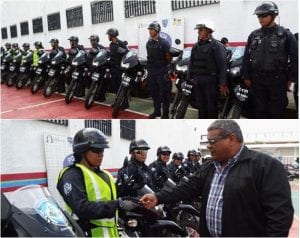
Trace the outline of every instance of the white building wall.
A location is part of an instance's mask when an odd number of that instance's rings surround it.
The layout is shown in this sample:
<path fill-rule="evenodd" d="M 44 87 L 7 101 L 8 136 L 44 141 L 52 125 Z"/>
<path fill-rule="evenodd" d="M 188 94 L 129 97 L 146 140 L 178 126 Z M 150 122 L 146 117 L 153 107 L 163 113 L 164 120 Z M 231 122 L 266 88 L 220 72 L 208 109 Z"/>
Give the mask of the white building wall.
<path fill-rule="evenodd" d="M 248 36 L 250 32 L 259 27 L 258 19 L 253 13 L 257 5 L 263 1 L 257 0 L 220 0 L 219 4 L 210 5 L 174 11 L 171 10 L 171 0 L 156 0 L 156 14 L 129 18 L 125 18 L 124 11 L 124 0 L 113 0 L 114 17 L 114 21 L 110 22 L 95 24 L 91 24 L 91 10 L 90 6 L 91 0 L 82 1 L 74 0 L 70 1 L 56 0 L 5 0 L 1 2 L 1 27 L 7 27 L 8 35 L 8 40 L 3 40 L 2 45 L 6 42 L 19 42 L 17 43 L 30 42 L 32 45 L 34 41 L 38 40 L 42 41 L 45 47 L 49 48 L 49 40 L 54 37 L 59 39 L 63 47 L 69 48 L 68 36 L 75 35 L 80 37 L 80 42 L 86 47 L 90 46 L 88 38 L 91 34 L 98 34 L 103 45 L 107 46 L 109 42 L 105 34 L 107 29 L 111 27 L 117 27 L 120 32 L 120 39 L 127 40 L 130 46 L 138 46 L 138 24 L 162 19 L 183 17 L 185 22 L 185 31 L 184 44 L 191 44 L 195 42 L 197 38 L 197 33 L 194 29 L 195 24 L 202 19 L 209 19 L 215 22 L 216 30 L 214 34 L 215 38 L 219 39 L 224 36 L 228 37 L 231 42 L 246 42 Z M 277 22 L 288 28 L 293 32 L 298 32 L 298 0 L 275 0 L 280 10 L 280 17 L 277 18 Z M 84 27 L 66 28 L 66 9 L 83 5 L 83 19 Z M 47 15 L 60 11 L 61 29 L 48 32 L 47 19 Z M 43 16 L 43 23 L 44 33 L 32 34 L 32 19 Z M 21 37 L 20 30 L 20 22 L 28 21 L 29 25 L 29 35 Z M 18 37 L 11 39 L 9 26 L 17 24 Z"/>

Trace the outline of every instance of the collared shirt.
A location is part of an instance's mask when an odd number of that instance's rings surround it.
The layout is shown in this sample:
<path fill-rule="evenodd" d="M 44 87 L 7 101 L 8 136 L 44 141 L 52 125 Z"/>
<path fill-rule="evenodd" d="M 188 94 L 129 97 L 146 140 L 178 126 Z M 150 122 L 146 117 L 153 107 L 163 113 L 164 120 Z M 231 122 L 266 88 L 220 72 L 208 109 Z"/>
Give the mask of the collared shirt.
<path fill-rule="evenodd" d="M 238 160 L 241 152 L 245 145 L 242 145 L 239 151 L 233 158 L 229 159 L 227 165 L 223 168 L 221 167 L 221 163 L 217 161 L 213 161 L 216 168 L 213 179 L 211 185 L 207 203 L 206 212 L 206 217 L 207 227 L 209 231 L 211 236 L 216 237 L 220 237 L 222 234 L 222 220 L 223 198 L 223 192 L 226 178 L 230 170 Z"/>

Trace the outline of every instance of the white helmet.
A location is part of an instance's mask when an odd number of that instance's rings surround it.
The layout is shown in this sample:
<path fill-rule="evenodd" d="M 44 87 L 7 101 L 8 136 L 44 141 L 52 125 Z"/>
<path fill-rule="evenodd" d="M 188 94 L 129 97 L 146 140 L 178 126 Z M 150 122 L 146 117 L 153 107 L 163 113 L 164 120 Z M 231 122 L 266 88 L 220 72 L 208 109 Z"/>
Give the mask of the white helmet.
<path fill-rule="evenodd" d="M 207 29 L 211 31 L 212 32 L 216 31 L 215 30 L 215 26 L 213 22 L 210 20 L 204 19 L 200 21 L 199 22 L 195 27 L 194 29 L 206 28 Z"/>

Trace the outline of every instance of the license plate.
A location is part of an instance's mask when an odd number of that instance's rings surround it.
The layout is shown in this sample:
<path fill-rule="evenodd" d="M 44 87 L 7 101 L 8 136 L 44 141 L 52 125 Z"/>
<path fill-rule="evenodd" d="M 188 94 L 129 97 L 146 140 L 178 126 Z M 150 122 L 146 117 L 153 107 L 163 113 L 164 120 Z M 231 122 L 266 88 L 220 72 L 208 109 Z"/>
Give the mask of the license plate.
<path fill-rule="evenodd" d="M 54 69 L 53 69 L 51 69 L 48 74 L 48 75 L 52 77 L 53 75 L 54 77 L 55 71 Z"/>
<path fill-rule="evenodd" d="M 39 68 L 35 71 L 37 72 L 35 73 L 40 75 L 42 71 L 42 70 L 43 69 Z"/>
<path fill-rule="evenodd" d="M 99 77 L 99 73 L 93 73 L 92 78 L 94 81 L 98 81 Z"/>
<path fill-rule="evenodd" d="M 26 67 L 25 69 L 25 67 L 20 67 L 20 72 L 25 72 Z"/>
<path fill-rule="evenodd" d="M 15 69 L 15 67 L 13 66 L 11 66 L 9 67 L 10 71 L 14 71 Z"/>

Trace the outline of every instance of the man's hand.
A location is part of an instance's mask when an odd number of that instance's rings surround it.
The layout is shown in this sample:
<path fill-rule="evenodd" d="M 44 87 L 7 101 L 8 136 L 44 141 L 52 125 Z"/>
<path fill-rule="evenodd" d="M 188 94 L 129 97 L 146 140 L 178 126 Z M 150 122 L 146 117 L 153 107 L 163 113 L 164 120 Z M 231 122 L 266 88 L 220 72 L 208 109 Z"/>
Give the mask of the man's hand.
<path fill-rule="evenodd" d="M 246 87 L 251 88 L 252 85 L 251 80 L 247 79 L 243 79 L 245 80 L 243 81 Z"/>
<path fill-rule="evenodd" d="M 228 85 L 220 85 L 219 89 L 221 94 L 221 95 L 226 96 L 229 94 L 229 90 L 227 86 Z"/>
<path fill-rule="evenodd" d="M 154 208 L 157 204 L 158 202 L 157 197 L 153 194 L 145 194 L 140 200 L 140 201 L 143 205 L 145 208 L 150 209 Z"/>

